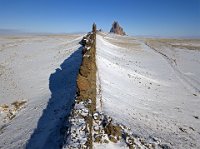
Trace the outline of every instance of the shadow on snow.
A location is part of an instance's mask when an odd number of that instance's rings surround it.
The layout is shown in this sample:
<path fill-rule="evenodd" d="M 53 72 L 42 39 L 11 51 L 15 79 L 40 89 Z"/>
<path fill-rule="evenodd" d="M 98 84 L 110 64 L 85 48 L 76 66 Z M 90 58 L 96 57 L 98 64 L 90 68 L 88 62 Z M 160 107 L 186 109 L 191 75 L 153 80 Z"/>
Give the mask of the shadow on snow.
<path fill-rule="evenodd" d="M 63 142 L 63 134 L 61 133 L 61 129 L 63 125 L 67 121 L 67 117 L 66 116 L 70 114 L 71 108 L 74 102 L 76 91 L 76 80 L 82 59 L 82 55 L 81 53 L 82 49 L 81 47 L 76 51 L 59 66 L 62 68 L 57 68 L 55 73 L 51 74 L 49 80 L 49 88 L 51 92 L 51 98 L 49 99 L 47 107 L 43 111 L 43 113 L 38 122 L 37 127 L 32 134 L 30 139 L 27 144 L 26 149 L 47 149 L 45 148 L 52 149 L 56 149 L 60 148 Z"/>

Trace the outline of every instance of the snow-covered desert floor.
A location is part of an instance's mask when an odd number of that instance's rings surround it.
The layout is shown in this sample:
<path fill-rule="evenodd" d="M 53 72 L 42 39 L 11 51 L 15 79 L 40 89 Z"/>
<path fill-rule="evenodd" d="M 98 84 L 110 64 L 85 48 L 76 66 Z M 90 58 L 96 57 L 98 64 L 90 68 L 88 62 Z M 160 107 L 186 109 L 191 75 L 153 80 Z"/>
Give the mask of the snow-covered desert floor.
<path fill-rule="evenodd" d="M 168 40 L 154 39 L 136 38 L 125 36 L 124 37 L 116 35 L 100 33 L 97 36 L 97 65 L 98 71 L 97 75 L 98 81 L 98 97 L 97 95 L 98 110 L 112 117 L 116 123 L 125 125 L 131 129 L 133 134 L 141 136 L 147 139 L 153 138 L 162 142 L 173 148 L 200 148 L 200 63 L 200 40 L 178 40 L 172 39 Z M 104 145 L 103 148 L 110 148 L 110 145 Z M 96 148 L 102 148 L 97 143 Z"/>
<path fill-rule="evenodd" d="M 165 147 L 189 149 L 192 148 L 196 149 L 200 148 L 200 44 L 200 40 L 139 38 L 103 33 L 98 33 L 96 40 L 97 88 L 97 110 L 112 118 L 113 122 L 127 127 L 130 132 L 135 136 L 143 138 L 150 141 L 158 142 Z M 71 34 L 69 35 L 30 35 L 0 36 L 0 148 L 5 149 L 13 149 L 20 148 L 35 149 L 45 148 L 52 149 L 59 148 L 62 143 L 61 129 L 66 116 L 68 115 L 74 102 L 76 91 L 76 77 L 82 60 L 81 47 L 79 43 L 84 35 L 80 34 Z M 103 144 L 93 143 L 94 148 L 128 148 L 127 144 L 119 142 L 115 144 L 110 142 Z M 141 148 L 145 148 L 140 141 L 135 140 Z"/>
<path fill-rule="evenodd" d="M 70 35 L 32 35 L 0 36 L 0 114 L 0 148 L 6 149 L 27 148 L 54 148 L 58 146 L 60 142 L 59 133 L 60 123 L 73 102 L 76 90 L 76 76 L 78 72 L 82 57 L 79 41 L 81 40 L 83 35 L 74 34 Z"/>

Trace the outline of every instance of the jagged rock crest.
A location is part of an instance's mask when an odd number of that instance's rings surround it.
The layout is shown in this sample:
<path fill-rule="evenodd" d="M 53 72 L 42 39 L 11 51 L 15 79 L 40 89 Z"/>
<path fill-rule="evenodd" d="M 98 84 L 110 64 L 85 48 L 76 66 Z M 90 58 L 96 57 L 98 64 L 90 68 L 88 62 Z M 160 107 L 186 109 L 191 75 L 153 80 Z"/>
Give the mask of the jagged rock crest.
<path fill-rule="evenodd" d="M 112 27 L 110 31 L 110 33 L 113 33 L 121 35 L 126 35 L 124 31 L 123 30 L 123 29 L 119 24 L 117 21 L 114 21 L 112 25 Z"/>

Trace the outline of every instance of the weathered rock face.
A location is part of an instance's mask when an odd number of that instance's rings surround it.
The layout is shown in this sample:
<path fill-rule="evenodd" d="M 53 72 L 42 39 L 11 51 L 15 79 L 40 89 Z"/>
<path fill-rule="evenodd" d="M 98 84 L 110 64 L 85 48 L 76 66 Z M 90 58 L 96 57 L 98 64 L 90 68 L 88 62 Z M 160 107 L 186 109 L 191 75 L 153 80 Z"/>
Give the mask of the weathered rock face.
<path fill-rule="evenodd" d="M 96 112 L 96 24 L 93 24 L 92 32 L 90 32 L 84 37 L 80 43 L 83 47 L 82 51 L 83 57 L 82 61 L 77 78 L 77 93 L 75 99 L 75 103 L 68 120 L 67 126 L 66 124 L 67 131 L 64 132 L 65 141 L 62 149 L 75 148 L 88 149 L 92 149 L 93 147 L 93 138 L 92 134 L 93 122 L 93 113 Z"/>
<path fill-rule="evenodd" d="M 123 32 L 123 28 L 119 26 L 118 22 L 114 21 L 113 25 L 112 23 L 112 27 L 110 31 L 112 33 L 113 33 L 121 35 L 126 35 L 124 31 Z"/>

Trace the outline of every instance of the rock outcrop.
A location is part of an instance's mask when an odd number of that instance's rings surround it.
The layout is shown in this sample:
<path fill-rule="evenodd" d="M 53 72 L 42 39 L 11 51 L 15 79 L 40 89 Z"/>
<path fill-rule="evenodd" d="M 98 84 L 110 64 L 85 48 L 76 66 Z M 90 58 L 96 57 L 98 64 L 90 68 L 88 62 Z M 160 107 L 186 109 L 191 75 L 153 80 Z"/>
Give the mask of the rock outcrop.
<path fill-rule="evenodd" d="M 112 27 L 110 31 L 110 33 L 113 33 L 121 35 L 126 35 L 125 32 L 124 32 L 122 27 L 120 27 L 119 23 L 115 21 L 114 21 L 112 25 Z"/>
<path fill-rule="evenodd" d="M 79 43 L 83 46 L 82 49 L 82 61 L 77 78 L 77 92 L 74 106 L 69 117 L 68 122 L 66 125 L 67 130 L 64 135 L 65 140 L 63 144 L 63 149 L 70 149 L 74 148 L 81 149 L 92 149 L 93 144 L 92 135 L 93 119 L 93 115 L 96 111 L 96 24 L 93 24 L 92 31 L 87 34 L 87 35 L 83 37 L 82 41 Z"/>

